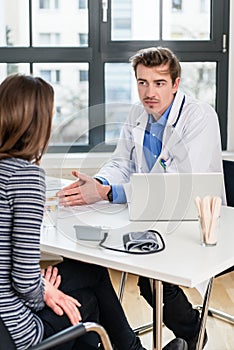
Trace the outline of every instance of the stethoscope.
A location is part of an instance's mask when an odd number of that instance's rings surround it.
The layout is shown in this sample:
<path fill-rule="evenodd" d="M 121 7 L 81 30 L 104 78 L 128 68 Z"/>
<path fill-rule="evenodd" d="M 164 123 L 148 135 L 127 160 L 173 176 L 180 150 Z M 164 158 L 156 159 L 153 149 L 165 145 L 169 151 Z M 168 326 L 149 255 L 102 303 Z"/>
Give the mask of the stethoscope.
<path fill-rule="evenodd" d="M 172 127 L 175 128 L 180 118 L 182 111 L 185 101 L 185 94 L 181 103 L 181 105 L 179 110 L 178 115 L 175 122 L 172 124 Z"/>
<path fill-rule="evenodd" d="M 179 111 L 177 117 L 175 121 L 172 125 L 173 130 L 173 132 L 176 127 L 182 113 L 183 108 L 185 101 L 185 94 L 181 103 Z M 133 159 L 133 152 L 135 148 L 135 145 L 134 145 L 131 150 L 130 153 L 130 155 L 129 158 L 131 162 Z M 140 122 L 138 122 L 136 126 L 139 126 L 140 124 Z"/>

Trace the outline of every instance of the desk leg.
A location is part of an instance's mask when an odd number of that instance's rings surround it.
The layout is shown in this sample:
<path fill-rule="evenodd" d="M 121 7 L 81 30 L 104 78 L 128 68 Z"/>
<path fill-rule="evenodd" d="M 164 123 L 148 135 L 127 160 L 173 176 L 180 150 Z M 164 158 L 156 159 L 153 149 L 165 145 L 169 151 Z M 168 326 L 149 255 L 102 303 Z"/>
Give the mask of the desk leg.
<path fill-rule="evenodd" d="M 153 332 L 153 342 L 154 350 L 162 350 L 162 329 L 163 301 L 163 286 L 161 281 L 157 280 L 153 280 Z"/>
<path fill-rule="evenodd" d="M 120 285 L 118 293 L 118 298 L 121 303 L 122 303 L 123 296 L 126 282 L 127 278 L 127 272 L 122 272 L 121 277 Z"/>
<path fill-rule="evenodd" d="M 196 348 L 196 350 L 202 350 L 202 348 L 204 337 L 205 332 L 206 324 L 208 313 L 209 304 L 211 293 L 213 282 L 213 278 L 214 280 L 213 276 L 209 281 L 204 299 L 203 304 L 201 316 L 201 322 L 198 340 Z"/>

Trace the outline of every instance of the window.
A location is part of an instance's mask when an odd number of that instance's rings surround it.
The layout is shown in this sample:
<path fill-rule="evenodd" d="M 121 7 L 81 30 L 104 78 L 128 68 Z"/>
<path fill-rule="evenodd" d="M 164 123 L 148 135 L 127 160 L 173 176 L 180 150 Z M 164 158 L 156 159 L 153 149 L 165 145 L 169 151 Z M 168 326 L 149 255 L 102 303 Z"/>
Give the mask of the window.
<path fill-rule="evenodd" d="M 175 11 L 181 11 L 182 9 L 182 0 L 172 0 L 172 10 Z"/>
<path fill-rule="evenodd" d="M 51 0 L 40 0 L 39 3 L 39 8 L 42 9 L 49 9 L 50 1 Z"/>
<path fill-rule="evenodd" d="M 59 107 L 58 104 L 55 109 L 55 117 L 57 120 L 61 119 L 62 114 L 62 110 L 60 105 Z"/>
<path fill-rule="evenodd" d="M 59 7 L 59 0 L 39 0 L 39 8 L 42 9 L 58 9 Z"/>
<path fill-rule="evenodd" d="M 229 10 L 230 0 L 146 0 L 147 6 L 142 6 L 142 0 L 108 0 L 108 9 L 102 7 L 103 1 L 81 0 L 0 0 L 0 80 L 15 72 L 38 75 L 51 82 L 55 90 L 55 117 L 53 121 L 53 133 L 48 151 L 62 152 L 103 151 L 113 151 L 122 125 L 132 104 L 138 101 L 135 78 L 128 58 L 141 48 L 160 45 L 171 48 L 178 56 L 182 65 L 181 87 L 188 93 L 211 104 L 218 111 L 223 146 L 225 150 L 227 139 L 228 53 L 228 42 L 223 46 L 229 35 Z"/>
<path fill-rule="evenodd" d="M 88 82 L 88 71 L 86 70 L 80 70 L 79 73 L 79 78 L 80 82 Z"/>
<path fill-rule="evenodd" d="M 222 75 L 225 70 L 225 77 L 228 78 L 228 55 L 221 42 L 225 44 L 226 36 L 229 30 L 228 15 L 229 0 L 225 2 L 225 7 L 221 7 L 220 2 L 215 0 L 198 0 L 194 1 L 184 0 L 148 0 L 148 6 L 142 7 L 142 2 L 135 0 L 111 0 L 111 17 L 108 24 L 109 34 L 104 33 L 107 24 L 103 23 L 102 41 L 102 50 L 108 58 L 107 62 L 113 66 L 117 66 L 121 60 L 127 62 L 129 58 L 124 53 L 134 53 L 140 48 L 160 45 L 171 48 L 178 56 L 183 67 L 181 84 L 188 93 L 204 100 L 214 106 L 219 115 L 223 146 L 225 148 L 226 143 L 227 109 L 225 113 L 222 99 L 224 98 L 227 104 L 227 97 L 223 93 L 223 79 Z M 114 76 L 106 68 L 105 75 L 106 88 L 105 95 L 107 99 L 118 95 L 113 92 L 113 88 L 110 82 Z M 131 28 L 124 29 L 120 32 L 119 28 L 115 23 L 120 18 L 131 21 Z M 137 97 L 134 88 L 134 77 L 131 83 L 131 97 L 128 104 L 133 104 Z M 119 75 L 131 78 L 131 66 L 128 73 L 119 69 Z M 120 112 L 118 120 L 125 119 L 126 113 Z M 109 117 L 106 111 L 106 120 L 112 120 L 113 110 Z M 220 21 L 220 11 L 226 11 L 222 13 L 224 21 Z M 106 134 L 109 129 L 106 125 Z M 106 110 L 110 108 L 107 104 Z"/>
<path fill-rule="evenodd" d="M 132 1 L 128 0 L 124 1 L 118 0 L 111 0 L 111 40 L 151 40 L 158 39 L 159 33 L 155 24 L 159 22 L 159 11 L 158 13 L 159 0 L 153 0 L 155 1 L 148 0 L 146 1 L 150 1 L 149 6 L 142 6 L 142 1 Z"/>
<path fill-rule="evenodd" d="M 30 74 L 30 68 L 29 64 L 19 63 L 0 63 L 0 82 L 7 76 L 11 74 L 19 73 L 26 74 Z"/>
<path fill-rule="evenodd" d="M 88 46 L 88 34 L 86 33 L 79 33 L 79 46 L 85 47 L 83 46 Z"/>
<path fill-rule="evenodd" d="M 28 21 L 28 27 L 31 27 L 31 45 L 34 47 L 40 46 L 67 47 L 88 46 L 89 25 L 88 10 L 77 9 L 77 5 L 75 0 L 68 0 L 70 1 L 61 0 L 56 2 L 51 0 L 45 5 L 48 6 L 48 11 L 38 9 L 36 0 L 22 0 L 19 2 L 26 1 L 31 3 L 31 23 Z M 13 35 L 16 39 L 19 36 L 24 36 L 25 28 L 21 29 L 23 34 L 19 35 L 15 22 L 19 21 L 19 26 L 23 25 L 24 20 L 18 14 L 18 18 L 15 21 L 11 20 L 11 16 L 8 20 L 11 26 L 15 26 Z M 29 11 L 28 3 L 25 3 L 25 12 Z M 77 33 L 82 33 L 80 37 L 77 43 Z M 12 4 L 18 2 L 15 0 L 9 0 Z"/>
<path fill-rule="evenodd" d="M 56 46 L 60 44 L 60 34 L 58 33 L 39 33 L 39 46 Z"/>
<path fill-rule="evenodd" d="M 200 3 L 200 11 L 201 13 L 206 12 L 208 12 L 209 11 L 208 4 L 207 0 L 201 0 Z"/>
<path fill-rule="evenodd" d="M 39 73 L 41 77 L 51 83 L 58 84 L 60 83 L 60 71 L 58 70 L 42 70 L 44 69 L 40 70 L 40 73 Z"/>
<path fill-rule="evenodd" d="M 88 1 L 86 0 L 78 0 L 78 8 L 81 9 L 87 9 L 88 5 Z"/>

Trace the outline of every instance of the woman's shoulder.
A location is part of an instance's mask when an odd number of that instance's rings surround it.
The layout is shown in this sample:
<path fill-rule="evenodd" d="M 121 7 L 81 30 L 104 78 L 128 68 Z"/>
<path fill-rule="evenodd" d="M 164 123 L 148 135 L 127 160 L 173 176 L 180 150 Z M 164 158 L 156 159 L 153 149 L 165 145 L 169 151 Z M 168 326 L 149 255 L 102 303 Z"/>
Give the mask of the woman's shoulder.
<path fill-rule="evenodd" d="M 1 166 L 12 170 L 12 172 L 14 172 L 18 170 L 24 169 L 27 171 L 44 172 L 44 171 L 41 167 L 26 160 L 19 158 L 7 158 L 5 159 L 1 159 L 0 162 Z"/>
<path fill-rule="evenodd" d="M 30 163 L 29 161 L 17 158 L 8 158 L 0 161 L 0 165 L 1 173 L 4 174 L 4 177 L 8 177 L 9 180 L 18 181 L 20 182 L 25 180 L 29 182 L 31 182 L 34 180 L 40 180 L 44 186 L 45 180 L 45 172 L 42 168 L 35 164 Z"/>

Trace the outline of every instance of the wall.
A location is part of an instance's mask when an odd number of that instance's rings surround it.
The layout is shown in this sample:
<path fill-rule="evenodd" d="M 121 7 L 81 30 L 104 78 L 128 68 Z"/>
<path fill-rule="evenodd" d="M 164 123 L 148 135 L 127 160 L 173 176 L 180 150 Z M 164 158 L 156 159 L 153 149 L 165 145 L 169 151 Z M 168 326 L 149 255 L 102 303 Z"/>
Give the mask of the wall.
<path fill-rule="evenodd" d="M 75 154 L 47 154 L 42 158 L 41 166 L 45 169 L 48 176 L 52 176 L 69 179 L 74 179 L 72 174 L 72 170 L 78 170 L 89 175 L 93 176 L 98 170 L 110 157 L 110 153 L 77 153 Z"/>

